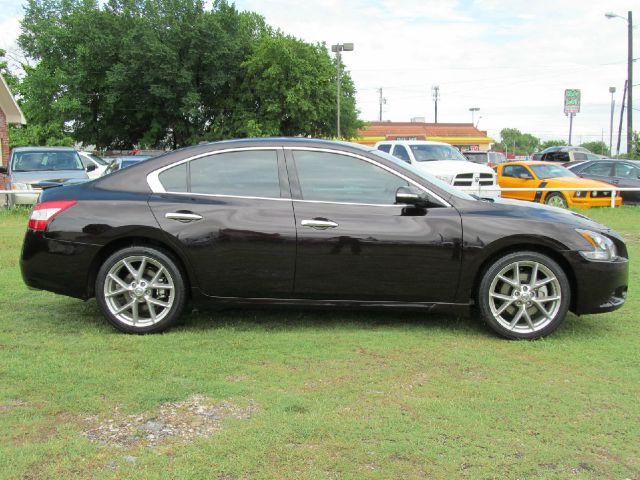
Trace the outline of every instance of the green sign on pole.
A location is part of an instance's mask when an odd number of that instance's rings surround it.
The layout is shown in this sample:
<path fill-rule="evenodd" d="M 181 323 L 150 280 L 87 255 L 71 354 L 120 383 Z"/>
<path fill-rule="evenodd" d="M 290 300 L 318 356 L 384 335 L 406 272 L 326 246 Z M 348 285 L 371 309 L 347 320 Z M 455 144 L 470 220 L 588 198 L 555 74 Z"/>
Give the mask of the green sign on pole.
<path fill-rule="evenodd" d="M 580 112 L 580 103 L 581 93 L 579 89 L 566 89 L 564 97 L 564 114 L 575 114 Z"/>

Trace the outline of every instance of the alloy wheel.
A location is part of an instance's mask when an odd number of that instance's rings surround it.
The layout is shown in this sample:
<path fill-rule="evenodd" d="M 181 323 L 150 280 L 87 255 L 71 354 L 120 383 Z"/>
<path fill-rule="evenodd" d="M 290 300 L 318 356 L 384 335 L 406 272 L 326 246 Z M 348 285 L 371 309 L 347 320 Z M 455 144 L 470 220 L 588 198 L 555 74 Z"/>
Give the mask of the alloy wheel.
<path fill-rule="evenodd" d="M 559 280 L 550 269 L 543 264 L 535 261 L 516 261 L 502 268 L 492 280 L 489 290 L 489 307 L 494 318 L 503 328 L 515 333 L 528 333 L 537 332 L 545 328 L 553 321 L 561 307 L 562 299 L 562 292 Z"/>
<path fill-rule="evenodd" d="M 175 300 L 175 287 L 173 279 L 168 269 L 159 260 L 143 255 L 137 255 L 123 258 L 114 264 L 107 273 L 104 285 L 104 300 L 111 314 L 124 324 L 135 327 L 145 327 L 154 325 L 164 319 L 170 312 Z"/>

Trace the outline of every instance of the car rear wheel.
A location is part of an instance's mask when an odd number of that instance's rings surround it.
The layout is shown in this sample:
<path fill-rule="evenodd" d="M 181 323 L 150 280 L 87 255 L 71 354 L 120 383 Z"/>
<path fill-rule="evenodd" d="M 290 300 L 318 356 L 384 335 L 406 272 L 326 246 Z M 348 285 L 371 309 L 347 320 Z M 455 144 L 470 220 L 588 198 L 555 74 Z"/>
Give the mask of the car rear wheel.
<path fill-rule="evenodd" d="M 477 301 L 480 312 L 487 325 L 500 335 L 512 339 L 536 339 L 552 333 L 564 321 L 570 302 L 570 286 L 565 272 L 554 260 L 538 252 L 526 251 L 519 253 L 513 253 L 501 258 L 488 267 L 483 276 L 479 288 Z"/>
<path fill-rule="evenodd" d="M 181 315 L 186 299 L 185 284 L 182 273 L 175 260 L 163 251 L 149 247 L 129 247 L 116 252 L 106 259 L 99 270 L 96 281 L 96 299 L 103 313 L 112 325 L 123 332 L 140 334 L 161 332 L 170 327 Z"/>
<path fill-rule="evenodd" d="M 552 206 L 563 208 L 568 208 L 568 203 L 565 197 L 562 193 L 558 192 L 550 192 L 545 199 L 545 204 Z"/>

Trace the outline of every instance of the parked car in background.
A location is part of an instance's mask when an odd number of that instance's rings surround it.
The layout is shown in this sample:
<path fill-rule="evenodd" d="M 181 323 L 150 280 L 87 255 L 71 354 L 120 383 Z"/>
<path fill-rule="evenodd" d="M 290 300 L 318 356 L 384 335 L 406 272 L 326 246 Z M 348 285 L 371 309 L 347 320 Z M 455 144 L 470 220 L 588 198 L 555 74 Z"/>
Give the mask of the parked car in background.
<path fill-rule="evenodd" d="M 578 177 L 575 173 L 560 165 L 548 162 L 511 162 L 499 165 L 496 169 L 500 186 L 504 188 L 550 188 L 557 189 L 557 191 L 502 191 L 502 197 L 536 202 L 563 208 L 576 207 L 588 208 L 598 206 L 611 206 L 611 191 L 572 191 L 562 190 L 566 188 L 605 188 L 611 186 L 603 182 Z M 622 198 L 618 195 L 614 202 L 616 206 L 621 204 Z"/>
<path fill-rule="evenodd" d="M 616 160 L 609 159 L 605 160 L 596 160 L 567 165 L 567 168 L 580 177 L 593 179 L 609 183 L 622 188 L 640 188 L 640 161 L 626 160 Z M 620 191 L 624 203 L 640 203 L 640 191 Z"/>
<path fill-rule="evenodd" d="M 565 163 L 600 159 L 601 157 L 582 147 L 562 146 L 557 146 L 555 147 L 550 147 L 542 151 L 540 156 L 534 160 L 552 162 Z"/>
<path fill-rule="evenodd" d="M 0 173 L 6 174 L 4 189 L 19 192 L 11 195 L 6 195 L 6 205 L 27 205 L 36 203 L 41 190 L 38 184 L 45 181 L 62 182 L 71 179 L 88 179 L 87 173 L 78 153 L 75 149 L 68 147 L 19 147 L 12 149 L 7 168 L 0 165 Z"/>
<path fill-rule="evenodd" d="M 133 155 L 131 156 L 127 156 L 113 157 L 107 158 L 110 162 L 105 172 L 105 175 L 111 173 L 115 171 L 129 167 L 135 164 L 153 157 L 146 155 Z"/>
<path fill-rule="evenodd" d="M 508 161 L 506 157 L 503 153 L 499 152 L 494 152 L 490 151 L 486 152 L 476 151 L 465 151 L 467 152 L 462 152 L 465 157 L 468 160 L 472 162 L 492 167 L 501 163 L 504 163 Z"/>
<path fill-rule="evenodd" d="M 78 153 L 87 173 L 87 174 L 90 179 L 94 179 L 104 175 L 109 164 L 106 160 L 90 152 L 80 151 Z"/>
<path fill-rule="evenodd" d="M 623 239 L 613 230 L 572 212 L 503 199 L 479 200 L 384 152 L 361 145 L 297 138 L 225 141 L 182 149 L 120 170 L 86 184 L 46 189 L 29 219 L 19 266 L 27 286 L 85 299 L 93 297 L 110 324 L 125 332 L 142 334 L 163 331 L 177 322 L 187 301 L 225 305 L 271 305 L 432 310 L 438 308 L 468 308 L 474 304 L 489 327 L 506 338 L 533 339 L 552 333 L 570 310 L 578 314 L 613 311 L 624 305 L 628 284 L 628 252 Z"/>
<path fill-rule="evenodd" d="M 390 154 L 409 164 L 428 173 L 465 192 L 485 198 L 495 198 L 500 196 L 500 191 L 497 181 L 495 172 L 489 167 L 468 161 L 457 149 L 446 143 L 430 141 L 419 141 L 383 141 L 376 143 L 375 148 Z"/>

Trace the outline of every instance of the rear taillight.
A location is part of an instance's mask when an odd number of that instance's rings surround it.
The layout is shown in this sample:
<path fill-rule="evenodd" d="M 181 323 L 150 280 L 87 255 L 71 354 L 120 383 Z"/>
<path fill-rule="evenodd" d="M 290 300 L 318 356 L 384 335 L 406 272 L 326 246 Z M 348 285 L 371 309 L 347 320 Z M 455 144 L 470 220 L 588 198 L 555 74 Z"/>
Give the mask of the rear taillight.
<path fill-rule="evenodd" d="M 44 231 L 51 220 L 57 215 L 63 211 L 71 207 L 78 202 L 75 200 L 63 200 L 61 201 L 50 201 L 36 204 L 33 209 L 29 218 L 28 224 L 28 228 L 37 231 Z"/>

